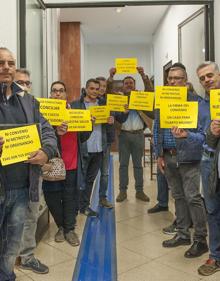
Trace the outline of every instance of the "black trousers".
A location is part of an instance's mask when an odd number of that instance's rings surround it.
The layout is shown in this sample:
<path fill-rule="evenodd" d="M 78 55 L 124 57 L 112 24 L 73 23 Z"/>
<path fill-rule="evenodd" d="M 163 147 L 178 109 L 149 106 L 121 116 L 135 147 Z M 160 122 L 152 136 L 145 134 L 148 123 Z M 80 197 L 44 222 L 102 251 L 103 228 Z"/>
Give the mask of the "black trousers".
<path fill-rule="evenodd" d="M 79 201 L 79 192 L 77 188 L 77 174 L 76 170 L 70 170 L 66 172 L 66 181 L 60 181 L 59 184 L 63 186 L 58 190 L 52 188 L 53 182 L 43 181 L 43 187 L 45 200 L 50 212 L 53 217 L 55 222 L 58 227 L 63 227 L 65 233 L 69 232 L 70 230 L 74 230 L 76 222 L 76 219 Z M 47 185 L 50 185 L 50 188 L 47 188 Z M 56 186 L 57 188 L 57 181 Z"/>
<path fill-rule="evenodd" d="M 86 186 L 85 190 L 81 190 L 80 193 L 80 202 L 79 207 L 80 211 L 84 211 L 90 204 L 90 200 L 92 192 L 94 181 L 96 177 L 101 166 L 101 164 L 103 153 L 101 152 L 97 152 L 99 153 L 89 153 L 89 155 L 85 163 L 85 176 Z"/>

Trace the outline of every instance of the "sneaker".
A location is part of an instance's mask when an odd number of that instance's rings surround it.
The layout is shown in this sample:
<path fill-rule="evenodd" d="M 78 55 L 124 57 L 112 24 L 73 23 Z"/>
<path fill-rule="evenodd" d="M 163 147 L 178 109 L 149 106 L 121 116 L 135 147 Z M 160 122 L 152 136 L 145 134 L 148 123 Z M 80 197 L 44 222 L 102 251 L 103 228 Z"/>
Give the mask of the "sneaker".
<path fill-rule="evenodd" d="M 68 243 L 72 246 L 76 246 L 80 245 L 80 243 L 79 239 L 77 235 L 74 231 L 75 230 L 71 230 L 67 233 L 65 233 L 65 238 Z"/>
<path fill-rule="evenodd" d="M 189 239 L 185 239 L 181 237 L 180 237 L 177 233 L 174 237 L 168 240 L 163 241 L 162 246 L 166 248 L 171 248 L 184 245 L 189 245 L 191 244 L 191 240 Z"/>
<path fill-rule="evenodd" d="M 207 276 L 211 275 L 218 271 L 220 271 L 220 261 L 217 261 L 213 259 L 209 258 L 206 262 L 206 263 L 202 265 L 198 268 L 198 272 L 200 275 Z"/>
<path fill-rule="evenodd" d="M 102 207 L 109 208 L 110 209 L 114 207 L 112 203 L 110 202 L 105 198 L 100 198 L 99 203 L 100 206 Z"/>
<path fill-rule="evenodd" d="M 191 247 L 185 252 L 184 257 L 189 258 L 193 258 L 198 257 L 202 255 L 207 252 L 208 252 L 208 246 L 206 241 L 203 242 L 199 241 L 194 241 Z"/>
<path fill-rule="evenodd" d="M 176 222 L 175 220 L 172 224 L 167 227 L 163 228 L 162 230 L 164 234 L 173 235 L 175 235 L 177 232 Z"/>
<path fill-rule="evenodd" d="M 150 214 L 166 211 L 168 211 L 168 207 L 161 206 L 158 204 L 155 205 L 155 206 L 149 209 L 148 208 L 148 213 Z"/>
<path fill-rule="evenodd" d="M 49 272 L 49 268 L 45 265 L 40 262 L 39 260 L 34 257 L 32 258 L 26 262 L 23 263 L 21 260 L 21 265 L 20 263 L 19 268 L 23 269 L 24 270 L 30 270 L 38 274 L 47 274 Z"/>
<path fill-rule="evenodd" d="M 64 242 L 65 240 L 64 234 L 63 227 L 59 227 L 59 228 L 56 234 L 55 235 L 55 242 L 59 242 L 57 243 L 61 242 Z"/>
<path fill-rule="evenodd" d="M 126 198 L 127 200 L 127 192 L 125 191 L 120 191 L 116 199 L 116 202 L 123 202 Z"/>
<path fill-rule="evenodd" d="M 140 200 L 145 202 L 149 202 L 150 200 L 150 198 L 142 191 L 138 191 L 140 192 L 136 192 L 136 198 Z"/>
<path fill-rule="evenodd" d="M 98 217 L 98 213 L 90 208 L 89 207 L 87 208 L 83 211 L 83 214 L 89 217 Z"/>

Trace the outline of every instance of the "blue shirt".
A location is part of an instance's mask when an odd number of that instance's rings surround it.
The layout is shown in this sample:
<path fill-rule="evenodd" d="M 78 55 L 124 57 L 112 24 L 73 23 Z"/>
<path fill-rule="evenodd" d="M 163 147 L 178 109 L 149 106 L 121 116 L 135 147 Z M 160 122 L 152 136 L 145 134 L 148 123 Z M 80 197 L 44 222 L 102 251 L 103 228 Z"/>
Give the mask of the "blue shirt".
<path fill-rule="evenodd" d="M 211 122 L 210 109 L 210 98 L 207 94 L 204 99 L 199 103 L 199 119 L 200 125 L 202 128 L 205 133 L 209 127 Z M 210 151 L 214 151 L 213 149 L 209 147 L 205 142 L 203 145 L 203 147 L 204 149 Z"/>
<path fill-rule="evenodd" d="M 93 130 L 88 140 L 87 141 L 87 147 L 88 153 L 94 153 L 101 152 L 103 151 L 102 146 L 102 125 L 100 124 L 98 124 L 93 126 Z M 93 103 L 89 102 L 86 102 L 84 99 L 84 103 L 86 108 L 87 109 L 92 106 L 97 106 L 98 104 L 98 102 Z"/>
<path fill-rule="evenodd" d="M 153 133 L 154 145 L 156 157 L 162 156 L 163 154 L 163 149 L 171 149 L 176 148 L 176 142 L 174 137 L 170 129 L 164 129 L 160 128 L 160 117 L 159 110 L 155 110 L 155 120 L 153 129 Z"/>

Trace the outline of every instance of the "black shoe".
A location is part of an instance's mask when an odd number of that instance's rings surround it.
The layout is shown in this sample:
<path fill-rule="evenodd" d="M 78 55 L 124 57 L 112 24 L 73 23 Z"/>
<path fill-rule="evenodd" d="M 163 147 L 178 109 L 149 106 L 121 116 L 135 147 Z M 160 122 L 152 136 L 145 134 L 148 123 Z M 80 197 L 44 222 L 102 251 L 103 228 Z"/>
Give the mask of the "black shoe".
<path fill-rule="evenodd" d="M 164 246 L 162 247 L 170 248 L 179 246 L 184 245 L 190 245 L 191 243 L 190 239 L 184 239 L 182 238 L 177 234 L 171 239 L 163 241 L 162 245 Z"/>
<path fill-rule="evenodd" d="M 88 208 L 90 207 L 86 208 L 83 214 L 89 217 L 98 217 L 98 213 L 90 208 Z"/>
<path fill-rule="evenodd" d="M 155 205 L 155 206 L 149 209 L 148 208 L 148 213 L 150 214 L 166 211 L 168 211 L 168 207 L 161 206 L 158 204 Z"/>
<path fill-rule="evenodd" d="M 204 242 L 194 241 L 191 247 L 185 252 L 184 257 L 189 258 L 191 258 L 198 257 L 207 252 L 208 252 L 208 246 L 206 242 Z"/>
<path fill-rule="evenodd" d="M 163 233 L 166 234 L 171 235 L 175 235 L 177 232 L 178 231 L 177 228 L 176 219 L 172 224 L 162 229 Z"/>

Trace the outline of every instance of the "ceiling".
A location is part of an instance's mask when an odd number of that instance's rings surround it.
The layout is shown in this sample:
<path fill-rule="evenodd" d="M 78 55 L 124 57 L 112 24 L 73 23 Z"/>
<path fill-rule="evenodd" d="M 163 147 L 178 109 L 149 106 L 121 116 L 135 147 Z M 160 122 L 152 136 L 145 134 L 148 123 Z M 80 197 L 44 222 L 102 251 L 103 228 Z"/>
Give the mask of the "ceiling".
<path fill-rule="evenodd" d="M 120 13 L 116 12 L 117 7 L 103 8 L 61 8 L 61 22 L 81 22 L 81 29 L 87 44 L 150 44 L 152 40 L 152 36 L 167 10 L 169 6 L 165 5 L 160 6 L 128 6 L 122 7 Z"/>

